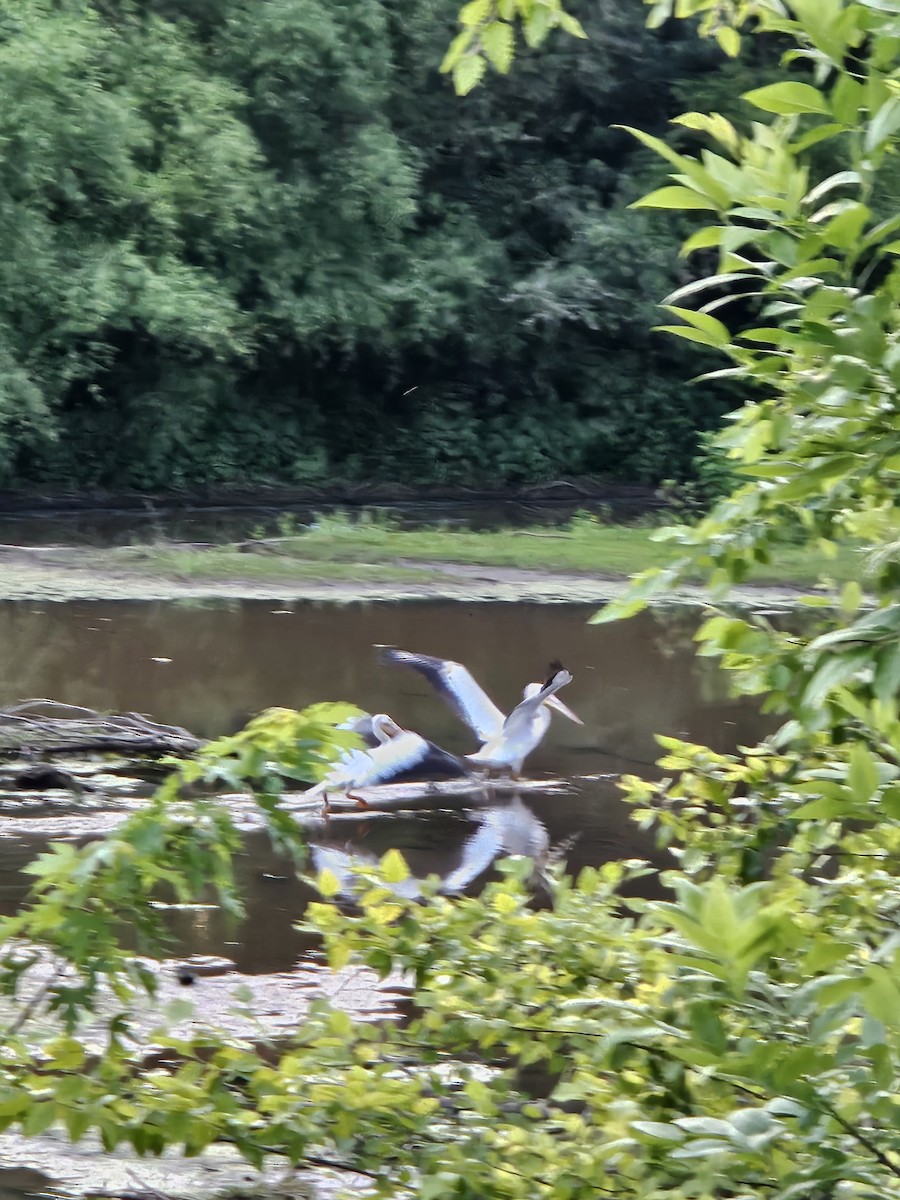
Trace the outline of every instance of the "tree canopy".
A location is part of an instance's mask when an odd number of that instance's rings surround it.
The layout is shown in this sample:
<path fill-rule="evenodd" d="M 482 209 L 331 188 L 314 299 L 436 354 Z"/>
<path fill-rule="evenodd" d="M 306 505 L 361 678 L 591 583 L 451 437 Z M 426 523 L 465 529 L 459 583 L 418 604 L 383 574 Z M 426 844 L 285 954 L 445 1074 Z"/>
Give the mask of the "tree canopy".
<path fill-rule="evenodd" d="M 0 197 L 0 486 L 155 488 L 208 484 L 322 481 L 337 478 L 496 482 L 594 472 L 645 483 L 689 474 L 699 434 L 735 401 L 727 386 L 700 391 L 688 383 L 695 365 L 678 345 L 651 334 L 654 299 L 688 277 L 676 250 L 683 221 L 651 219 L 627 205 L 660 175 L 652 157 L 615 127 L 625 121 L 660 134 L 677 90 L 720 78 L 725 106 L 730 85 L 717 57 L 677 28 L 647 32 L 640 1 L 580 5 L 590 42 L 559 37 L 497 85 L 458 101 L 438 68 L 453 16 L 439 0 L 349 0 L 341 4 L 284 0 L 164 0 L 150 5 L 133 0 L 1 0 L 0 10 L 0 129 L 4 145 Z"/>

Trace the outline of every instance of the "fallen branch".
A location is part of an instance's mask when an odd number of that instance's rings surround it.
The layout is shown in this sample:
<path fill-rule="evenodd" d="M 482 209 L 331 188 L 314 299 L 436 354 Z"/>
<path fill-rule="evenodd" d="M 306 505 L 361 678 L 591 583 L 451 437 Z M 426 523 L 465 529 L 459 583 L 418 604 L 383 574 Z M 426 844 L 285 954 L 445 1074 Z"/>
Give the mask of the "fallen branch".
<path fill-rule="evenodd" d="M 187 755 L 199 749 L 203 742 L 183 728 L 159 723 L 139 713 L 103 714 L 88 708 L 45 699 L 31 699 L 0 710 L 0 757 L 55 753 L 100 752 L 137 753 L 147 755 Z"/>

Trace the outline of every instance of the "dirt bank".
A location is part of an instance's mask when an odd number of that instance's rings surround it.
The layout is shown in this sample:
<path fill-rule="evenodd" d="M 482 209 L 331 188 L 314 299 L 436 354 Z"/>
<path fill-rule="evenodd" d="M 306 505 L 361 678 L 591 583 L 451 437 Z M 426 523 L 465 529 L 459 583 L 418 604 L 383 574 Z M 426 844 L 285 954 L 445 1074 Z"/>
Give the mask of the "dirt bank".
<path fill-rule="evenodd" d="M 311 573 L 301 578 L 255 577 L 251 574 L 212 579 L 182 578 L 176 574 L 156 575 L 124 569 L 106 569 L 93 565 L 91 552 L 69 547 L 0 547 L 0 599 L 13 601 L 258 599 L 290 601 L 314 600 L 338 603 L 432 599 L 457 599 L 463 601 L 527 601 L 547 603 L 603 603 L 622 593 L 627 581 L 623 577 L 530 570 L 520 568 L 398 559 L 382 564 L 361 564 L 358 578 L 334 578 L 328 562 L 309 564 Z M 752 586 L 733 589 L 732 600 L 749 604 L 791 603 L 806 589 L 781 586 Z M 701 587 L 685 585 L 666 597 L 675 602 L 701 603 L 705 594 Z"/>

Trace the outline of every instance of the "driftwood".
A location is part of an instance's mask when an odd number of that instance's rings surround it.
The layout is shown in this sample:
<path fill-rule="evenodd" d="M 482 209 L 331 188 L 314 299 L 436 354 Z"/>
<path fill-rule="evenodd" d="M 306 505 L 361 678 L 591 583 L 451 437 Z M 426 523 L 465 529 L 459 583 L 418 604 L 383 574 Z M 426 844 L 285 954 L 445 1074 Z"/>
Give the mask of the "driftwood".
<path fill-rule="evenodd" d="M 0 709 L 0 757 L 61 753 L 102 752 L 147 755 L 187 755 L 201 748 L 202 741 L 183 728 L 158 723 L 138 713 L 103 714 L 88 708 L 45 699 L 31 699 L 14 706 Z"/>

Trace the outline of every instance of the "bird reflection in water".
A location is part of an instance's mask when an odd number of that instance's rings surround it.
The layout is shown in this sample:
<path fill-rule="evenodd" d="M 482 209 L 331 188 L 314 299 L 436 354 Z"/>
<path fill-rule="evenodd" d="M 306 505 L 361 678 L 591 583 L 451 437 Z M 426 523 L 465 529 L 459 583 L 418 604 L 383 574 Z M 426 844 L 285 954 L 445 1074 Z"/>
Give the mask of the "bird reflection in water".
<path fill-rule="evenodd" d="M 525 856 L 533 860 L 538 871 L 546 863 L 550 849 L 549 836 L 545 827 L 516 792 L 506 799 L 480 807 L 467 808 L 464 813 L 469 822 L 466 835 L 458 847 L 446 846 L 446 867 L 428 872 L 439 877 L 439 892 L 446 894 L 458 893 L 479 880 L 499 857 L 512 855 Z M 364 847 L 335 839 L 311 840 L 310 849 L 315 872 L 328 870 L 338 883 L 338 896 L 351 900 L 359 882 L 358 871 L 377 867 L 380 856 Z M 399 882 L 385 882 L 385 887 L 402 898 L 413 899 L 421 897 L 424 876 L 418 876 L 411 870 L 410 876 Z M 364 819 L 353 824 L 365 826 Z"/>

